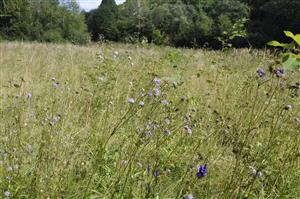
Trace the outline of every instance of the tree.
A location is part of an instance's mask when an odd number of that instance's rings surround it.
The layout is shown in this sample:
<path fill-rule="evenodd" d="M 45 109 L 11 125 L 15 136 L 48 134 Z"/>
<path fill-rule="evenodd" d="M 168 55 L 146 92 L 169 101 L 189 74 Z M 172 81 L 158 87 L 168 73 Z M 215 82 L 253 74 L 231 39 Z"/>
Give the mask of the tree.
<path fill-rule="evenodd" d="M 144 37 L 147 37 L 149 43 L 152 39 L 153 27 L 150 16 L 150 2 L 145 0 L 127 0 L 124 4 L 119 7 L 119 11 L 118 28 L 120 34 L 121 40 L 138 41 L 142 41 Z"/>
<path fill-rule="evenodd" d="M 247 2 L 252 10 L 250 20 L 248 27 L 249 35 L 249 40 L 252 45 L 260 47 L 265 45 L 265 43 L 271 40 L 286 40 L 282 35 L 282 31 L 289 30 L 296 33 L 300 33 L 300 17 L 299 13 L 300 7 L 300 0 L 288 0 L 290 1 L 282 0 L 243 0 Z"/>
<path fill-rule="evenodd" d="M 105 39 L 110 40 L 115 40 L 115 42 L 118 38 L 118 33 L 116 25 L 118 14 L 118 8 L 115 2 L 115 0 L 103 0 L 100 6 L 96 9 L 91 11 L 87 18 L 88 28 L 92 35 L 92 40 L 96 41 L 99 39 L 99 35 L 103 35 Z"/>
<path fill-rule="evenodd" d="M 12 40 L 32 40 L 52 42 L 57 42 L 70 41 L 76 43 L 84 43 L 88 42 L 88 34 L 83 15 L 81 14 L 78 6 L 75 0 L 67 0 L 60 2 L 57 0 L 49 0 L 45 1 L 35 0 L 13 0 L 5 1 L 1 0 L 3 6 L 4 4 L 6 9 L 3 9 L 1 14 L 5 16 L 10 16 L 5 18 L 5 23 L 3 23 L 3 17 L 0 18 L 1 25 L 0 33 L 4 38 Z"/>

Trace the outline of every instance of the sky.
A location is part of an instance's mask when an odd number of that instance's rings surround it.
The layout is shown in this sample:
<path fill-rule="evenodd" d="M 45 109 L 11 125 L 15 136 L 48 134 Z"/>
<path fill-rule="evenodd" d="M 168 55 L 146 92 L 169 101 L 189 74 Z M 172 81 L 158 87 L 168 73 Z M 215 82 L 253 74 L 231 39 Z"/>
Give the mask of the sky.
<path fill-rule="evenodd" d="M 77 0 L 77 1 L 82 9 L 87 10 L 85 11 L 89 11 L 89 10 L 97 8 L 100 4 L 102 0 Z M 121 4 L 122 3 L 126 1 L 124 0 L 115 0 L 117 4 Z"/>

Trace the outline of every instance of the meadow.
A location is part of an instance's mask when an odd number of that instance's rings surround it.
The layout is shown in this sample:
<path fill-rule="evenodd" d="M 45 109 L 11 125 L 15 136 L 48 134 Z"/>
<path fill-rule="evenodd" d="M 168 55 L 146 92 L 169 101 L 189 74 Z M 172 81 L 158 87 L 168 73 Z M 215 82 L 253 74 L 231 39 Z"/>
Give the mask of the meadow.
<path fill-rule="evenodd" d="M 69 44 L 49 44 L 14 42 L 1 42 L 0 47 L 0 78 L 1 82 L 0 113 L 0 198 L 85 198 L 89 199 L 104 198 L 154 198 L 158 199 L 179 198 L 195 199 L 206 198 L 300 198 L 300 101 L 299 92 L 300 72 L 281 71 L 275 61 L 278 58 L 267 50 L 235 49 L 224 52 L 201 49 L 177 49 L 169 47 L 117 44 L 96 44 L 89 46 L 77 46 Z"/>

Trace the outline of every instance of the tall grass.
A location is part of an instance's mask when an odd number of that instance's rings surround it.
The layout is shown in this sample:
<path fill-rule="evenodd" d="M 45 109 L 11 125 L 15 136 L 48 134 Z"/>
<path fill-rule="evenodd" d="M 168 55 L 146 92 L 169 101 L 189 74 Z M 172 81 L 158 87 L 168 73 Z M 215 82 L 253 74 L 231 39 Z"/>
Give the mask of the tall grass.
<path fill-rule="evenodd" d="M 10 43 L 0 43 L 1 114 L 0 133 L 0 189 L 2 198 L 198 198 L 300 198 L 300 123 L 299 72 L 279 74 L 274 71 L 268 71 L 268 67 L 273 61 L 273 56 L 269 52 L 244 49 L 227 52 L 150 47 L 131 45 L 108 44 L 86 47 L 31 43 Z M 264 68 L 264 75 L 258 76 L 257 71 L 258 66 Z"/>

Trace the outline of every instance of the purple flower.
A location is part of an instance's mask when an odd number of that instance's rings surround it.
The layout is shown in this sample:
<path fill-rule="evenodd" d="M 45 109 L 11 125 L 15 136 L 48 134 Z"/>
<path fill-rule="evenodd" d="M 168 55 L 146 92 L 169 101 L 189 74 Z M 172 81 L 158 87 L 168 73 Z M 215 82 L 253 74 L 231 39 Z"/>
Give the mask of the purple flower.
<path fill-rule="evenodd" d="M 287 105 L 287 107 L 286 105 L 284 109 L 287 110 L 291 110 L 293 108 L 292 105 Z"/>
<path fill-rule="evenodd" d="M 52 87 L 56 89 L 57 88 L 59 87 L 59 83 L 54 82 L 52 85 Z"/>
<path fill-rule="evenodd" d="M 153 175 L 154 177 L 158 177 L 159 173 L 158 175 L 158 170 L 154 170 Z"/>
<path fill-rule="evenodd" d="M 27 152 L 30 154 L 32 151 L 32 145 L 28 144 L 27 147 Z"/>
<path fill-rule="evenodd" d="M 12 194 L 8 191 L 5 191 L 4 194 L 5 197 L 8 197 Z"/>
<path fill-rule="evenodd" d="M 189 194 L 184 196 L 184 199 L 193 199 L 193 195 L 191 193 Z"/>
<path fill-rule="evenodd" d="M 164 105 L 169 105 L 169 102 L 167 100 L 163 100 L 160 102 Z"/>
<path fill-rule="evenodd" d="M 164 131 L 165 136 L 170 136 L 171 135 L 171 131 L 169 130 L 165 130 L 167 131 Z"/>
<path fill-rule="evenodd" d="M 158 88 L 154 88 L 153 92 L 156 97 L 159 96 L 159 89 Z"/>
<path fill-rule="evenodd" d="M 14 165 L 14 169 L 16 172 L 19 168 L 19 166 L 18 165 Z"/>
<path fill-rule="evenodd" d="M 32 98 L 32 93 L 30 91 L 28 94 L 27 92 L 26 98 L 28 99 Z"/>
<path fill-rule="evenodd" d="M 150 91 L 148 94 L 148 97 L 152 97 L 153 95 L 152 91 L 151 93 Z"/>
<path fill-rule="evenodd" d="M 128 103 L 133 104 L 135 103 L 135 100 L 133 98 L 129 98 L 128 101 Z"/>
<path fill-rule="evenodd" d="M 140 103 L 139 101 L 139 106 L 142 107 L 146 106 L 145 105 L 145 104 L 142 100 Z"/>
<path fill-rule="evenodd" d="M 175 82 L 172 82 L 173 87 L 176 88 L 177 88 L 177 82 L 173 81 Z"/>
<path fill-rule="evenodd" d="M 284 75 L 284 69 L 282 68 L 277 68 L 276 72 L 276 76 L 279 77 L 283 77 Z"/>
<path fill-rule="evenodd" d="M 198 171 L 196 175 L 196 176 L 200 178 L 203 177 L 205 177 L 207 172 L 207 170 L 206 165 L 201 165 L 198 167 Z"/>
<path fill-rule="evenodd" d="M 185 127 L 184 125 L 184 128 L 190 136 L 192 133 L 192 131 L 190 127 L 186 125 Z"/>
<path fill-rule="evenodd" d="M 126 166 L 128 164 L 128 160 L 121 160 L 121 164 Z"/>
<path fill-rule="evenodd" d="M 161 82 L 161 80 L 157 78 L 156 77 L 153 81 L 153 83 L 157 86 L 159 86 Z"/>
<path fill-rule="evenodd" d="M 53 122 L 56 123 L 59 121 L 60 117 L 59 116 L 55 116 L 53 119 Z"/>
<path fill-rule="evenodd" d="M 14 169 L 10 166 L 8 166 L 7 171 L 9 171 L 9 172 L 13 170 Z"/>
<path fill-rule="evenodd" d="M 257 73 L 260 78 L 264 78 L 266 76 L 265 72 L 263 68 L 259 68 L 257 71 Z"/>

